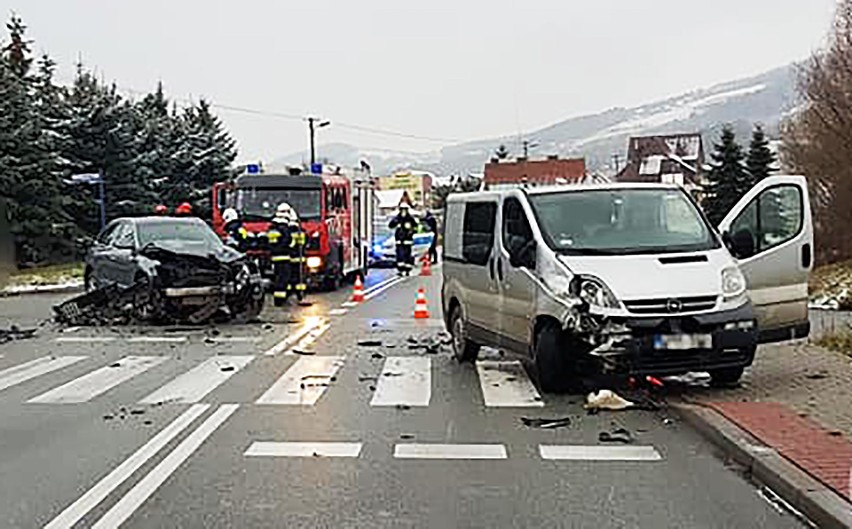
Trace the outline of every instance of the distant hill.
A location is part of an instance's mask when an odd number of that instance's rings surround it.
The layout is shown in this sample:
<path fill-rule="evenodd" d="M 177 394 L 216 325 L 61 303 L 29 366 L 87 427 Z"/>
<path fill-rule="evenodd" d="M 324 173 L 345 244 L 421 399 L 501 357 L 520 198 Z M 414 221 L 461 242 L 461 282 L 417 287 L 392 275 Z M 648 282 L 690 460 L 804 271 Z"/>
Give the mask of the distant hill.
<path fill-rule="evenodd" d="M 753 123 L 762 123 L 771 135 L 776 135 L 781 119 L 796 107 L 795 66 L 789 65 L 752 77 L 722 84 L 633 108 L 614 108 L 595 114 L 571 118 L 527 134 L 525 138 L 539 145 L 530 151 L 533 157 L 554 154 L 562 156 L 585 156 L 589 167 L 593 169 L 609 169 L 614 154 L 626 155 L 627 139 L 631 136 L 664 133 L 700 131 L 704 136 L 708 149 L 723 124 L 732 123 L 744 144 Z M 348 144 L 321 145 L 322 156 L 344 166 L 355 165 L 362 159 L 369 160 L 375 172 L 386 172 L 403 168 L 419 168 L 441 174 L 479 173 L 499 144 L 505 144 L 514 157 L 522 151 L 516 136 L 508 136 L 472 141 L 445 147 L 439 151 L 420 154 L 389 151 L 362 151 Z M 275 162 L 298 163 L 306 158 L 305 153 L 294 153 Z"/>

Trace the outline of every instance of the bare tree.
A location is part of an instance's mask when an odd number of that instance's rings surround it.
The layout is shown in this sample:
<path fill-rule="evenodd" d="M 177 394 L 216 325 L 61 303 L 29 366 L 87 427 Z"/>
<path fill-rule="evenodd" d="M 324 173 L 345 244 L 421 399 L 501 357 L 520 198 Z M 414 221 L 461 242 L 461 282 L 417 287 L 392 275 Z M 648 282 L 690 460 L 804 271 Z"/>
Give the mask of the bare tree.
<path fill-rule="evenodd" d="M 807 176 L 810 182 L 814 215 L 817 259 L 820 263 L 835 262 L 852 258 L 852 238 L 849 234 L 852 229 L 852 87 L 852 0 L 842 0 L 838 5 L 833 30 L 827 47 L 814 55 L 800 68 L 798 86 L 804 105 L 783 127 L 782 160 L 789 169 Z"/>

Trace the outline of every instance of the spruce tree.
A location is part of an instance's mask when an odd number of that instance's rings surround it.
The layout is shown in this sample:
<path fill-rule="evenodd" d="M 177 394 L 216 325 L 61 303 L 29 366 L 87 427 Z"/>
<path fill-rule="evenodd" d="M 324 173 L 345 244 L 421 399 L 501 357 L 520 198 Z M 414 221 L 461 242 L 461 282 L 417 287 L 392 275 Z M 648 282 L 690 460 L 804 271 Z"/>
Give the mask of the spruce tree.
<path fill-rule="evenodd" d="M 12 14 L 6 28 L 9 32 L 10 40 L 8 44 L 3 47 L 3 55 L 11 71 L 20 78 L 25 78 L 28 74 L 33 60 L 30 54 L 31 53 L 30 46 L 33 43 L 25 38 L 26 27 L 19 16 Z"/>
<path fill-rule="evenodd" d="M 756 125 L 753 131 L 748 154 L 746 160 L 746 167 L 751 178 L 751 184 L 753 185 L 767 177 L 778 169 L 775 166 L 777 160 L 776 156 L 769 147 L 769 141 L 761 125 Z"/>
<path fill-rule="evenodd" d="M 705 190 L 707 196 L 703 204 L 706 213 L 710 221 L 715 225 L 719 223 L 741 197 L 751 187 L 749 175 L 743 164 L 744 156 L 741 147 L 736 141 L 735 135 L 731 126 L 725 126 L 722 131 L 719 144 L 714 144 L 714 151 L 711 156 L 712 160 L 712 169 L 708 175 L 708 183 Z"/>

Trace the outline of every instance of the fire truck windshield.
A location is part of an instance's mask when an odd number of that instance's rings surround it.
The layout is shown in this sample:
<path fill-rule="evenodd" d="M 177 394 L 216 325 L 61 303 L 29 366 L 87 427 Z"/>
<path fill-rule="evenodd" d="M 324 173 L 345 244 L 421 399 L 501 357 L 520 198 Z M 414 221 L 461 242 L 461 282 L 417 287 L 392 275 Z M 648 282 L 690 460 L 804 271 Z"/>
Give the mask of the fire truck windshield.
<path fill-rule="evenodd" d="M 242 218 L 249 220 L 253 218 L 271 219 L 274 215 L 278 205 L 285 202 L 295 209 L 301 219 L 320 219 L 320 191 L 307 189 L 255 188 L 237 189 L 236 206 Z"/>

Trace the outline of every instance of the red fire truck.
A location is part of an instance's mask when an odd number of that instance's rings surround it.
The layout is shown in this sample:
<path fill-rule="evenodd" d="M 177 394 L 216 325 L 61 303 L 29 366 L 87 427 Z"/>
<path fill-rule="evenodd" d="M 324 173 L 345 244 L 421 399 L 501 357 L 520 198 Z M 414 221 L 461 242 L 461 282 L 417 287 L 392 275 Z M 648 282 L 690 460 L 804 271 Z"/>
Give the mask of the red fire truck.
<path fill-rule="evenodd" d="M 244 228 L 254 235 L 256 240 L 262 241 L 278 205 L 283 202 L 289 203 L 297 212 L 308 241 L 305 248 L 307 281 L 311 288 L 337 289 L 345 277 L 358 273 L 366 275 L 370 247 L 373 236 L 374 183 L 367 173 L 355 172 L 351 175 L 339 174 L 309 174 L 295 167 L 286 172 L 273 174 L 244 174 L 229 182 L 214 185 L 212 198 L 213 210 L 213 227 L 220 236 L 226 237 L 221 213 L 231 206 L 238 212 Z M 268 248 L 261 243 L 246 252 L 256 258 L 267 275 L 272 275 Z"/>

